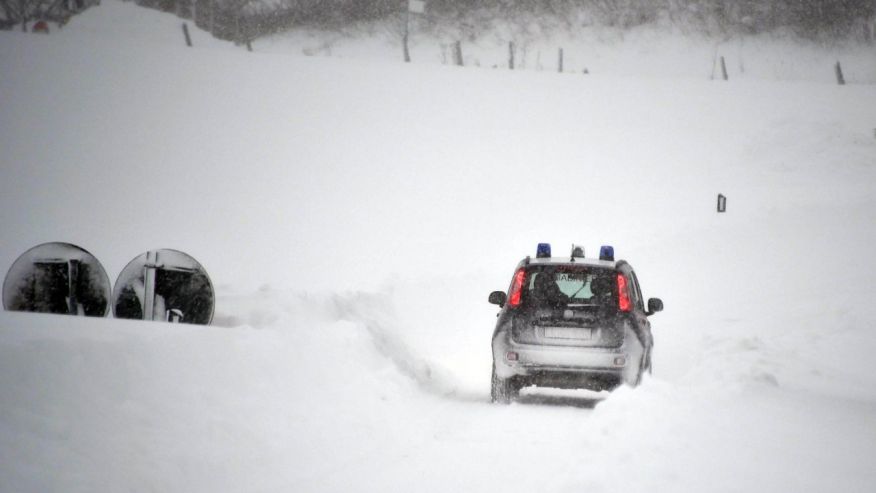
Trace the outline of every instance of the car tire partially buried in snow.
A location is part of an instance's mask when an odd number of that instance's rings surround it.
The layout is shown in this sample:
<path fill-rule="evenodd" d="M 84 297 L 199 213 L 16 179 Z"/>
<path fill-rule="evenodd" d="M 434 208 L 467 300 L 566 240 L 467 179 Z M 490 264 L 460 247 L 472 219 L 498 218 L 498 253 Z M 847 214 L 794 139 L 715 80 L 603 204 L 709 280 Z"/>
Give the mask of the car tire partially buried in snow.
<path fill-rule="evenodd" d="M 518 398 L 521 388 L 519 384 L 514 378 L 504 379 L 497 376 L 495 369 L 495 365 L 493 365 L 491 379 L 491 402 L 505 404 L 509 404 Z"/>

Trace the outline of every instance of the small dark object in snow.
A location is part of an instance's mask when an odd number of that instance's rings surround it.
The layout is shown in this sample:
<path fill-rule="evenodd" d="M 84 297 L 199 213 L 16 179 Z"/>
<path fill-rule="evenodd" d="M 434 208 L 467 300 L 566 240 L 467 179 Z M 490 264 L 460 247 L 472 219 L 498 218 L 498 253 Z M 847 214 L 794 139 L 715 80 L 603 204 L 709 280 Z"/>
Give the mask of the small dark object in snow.
<path fill-rule="evenodd" d="M 840 63 L 838 60 L 835 65 L 835 72 L 838 85 L 845 85 L 845 81 L 841 67 Z"/>
<path fill-rule="evenodd" d="M 454 64 L 458 66 L 464 66 L 463 56 L 461 46 L 461 41 L 456 41 L 453 46 Z"/>
<path fill-rule="evenodd" d="M 722 213 L 726 212 L 726 198 L 723 194 L 718 194 L 717 211 L 718 213 Z"/>
<path fill-rule="evenodd" d="M 187 23 L 182 23 L 182 28 L 186 44 L 189 47 L 193 47 L 192 43 L 188 28 Z"/>
<path fill-rule="evenodd" d="M 31 32 L 49 34 L 49 27 L 47 21 L 40 21 L 36 22 L 32 28 Z"/>

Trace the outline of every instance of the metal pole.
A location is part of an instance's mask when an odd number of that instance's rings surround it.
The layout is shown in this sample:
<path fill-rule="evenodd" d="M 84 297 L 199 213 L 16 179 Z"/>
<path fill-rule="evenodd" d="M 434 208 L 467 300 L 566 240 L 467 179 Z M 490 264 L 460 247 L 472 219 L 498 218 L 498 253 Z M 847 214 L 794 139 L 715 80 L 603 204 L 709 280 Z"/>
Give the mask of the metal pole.
<path fill-rule="evenodd" d="M 158 253 L 151 251 L 147 253 L 147 258 L 145 266 L 144 282 L 145 286 L 144 293 L 144 297 L 143 320 L 154 320 L 155 285 L 156 279 L 156 271 L 158 263 Z"/>

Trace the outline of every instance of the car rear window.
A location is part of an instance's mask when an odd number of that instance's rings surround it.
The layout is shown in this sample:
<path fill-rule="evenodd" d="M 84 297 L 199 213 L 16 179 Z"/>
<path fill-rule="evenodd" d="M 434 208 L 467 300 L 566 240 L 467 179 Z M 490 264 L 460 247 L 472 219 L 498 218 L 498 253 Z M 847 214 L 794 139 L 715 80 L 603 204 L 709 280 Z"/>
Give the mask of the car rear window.
<path fill-rule="evenodd" d="M 586 266 L 532 266 L 528 269 L 522 296 L 522 306 L 533 308 L 589 307 L 616 307 L 616 275 L 614 269 Z"/>

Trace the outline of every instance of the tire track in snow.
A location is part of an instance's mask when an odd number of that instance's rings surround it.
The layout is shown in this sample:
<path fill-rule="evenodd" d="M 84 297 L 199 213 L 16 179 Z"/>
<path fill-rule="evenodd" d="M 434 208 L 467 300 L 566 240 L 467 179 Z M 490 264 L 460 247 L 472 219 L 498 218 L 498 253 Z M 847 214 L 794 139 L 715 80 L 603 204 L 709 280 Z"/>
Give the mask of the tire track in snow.
<path fill-rule="evenodd" d="M 304 320 L 314 323 L 350 322 L 351 327 L 361 328 L 379 356 L 387 359 L 397 371 L 414 382 L 416 387 L 431 395 L 467 402 L 487 402 L 489 398 L 487 389 L 466 384 L 453 370 L 439 362 L 429 361 L 429 354 L 418 351 L 405 340 L 405 335 L 414 332 L 398 319 L 396 308 L 398 301 L 391 293 L 381 292 L 309 293 L 263 286 L 255 292 L 235 293 L 229 288 L 219 294 L 218 312 L 215 317 L 215 325 L 228 327 L 247 326 L 258 328 L 278 327 L 295 331 Z M 435 340 L 423 342 L 432 344 Z"/>
<path fill-rule="evenodd" d="M 333 295 L 330 299 L 330 306 L 335 318 L 360 324 L 365 328 L 378 352 L 385 357 L 404 375 L 411 379 L 425 392 L 444 398 L 466 401 L 485 402 L 488 397 L 471 393 L 464 393 L 459 390 L 460 384 L 458 380 L 444 369 L 431 364 L 415 352 L 404 342 L 389 299 L 386 295 L 359 292 L 343 295 Z"/>

